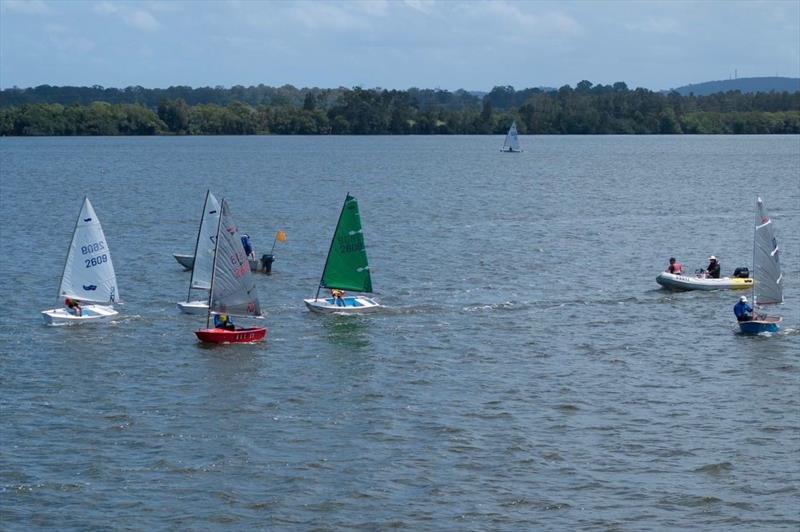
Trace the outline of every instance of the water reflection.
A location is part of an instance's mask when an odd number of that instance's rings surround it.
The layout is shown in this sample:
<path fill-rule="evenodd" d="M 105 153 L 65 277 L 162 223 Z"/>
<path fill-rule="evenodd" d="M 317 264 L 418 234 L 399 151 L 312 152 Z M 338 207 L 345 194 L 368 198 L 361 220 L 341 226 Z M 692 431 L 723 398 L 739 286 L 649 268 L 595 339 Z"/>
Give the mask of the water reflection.
<path fill-rule="evenodd" d="M 323 327 L 328 341 L 332 346 L 348 352 L 366 352 L 371 350 L 373 346 L 371 341 L 370 328 L 371 321 L 369 317 L 361 316 L 349 316 L 332 314 L 334 315 L 325 316 Z"/>

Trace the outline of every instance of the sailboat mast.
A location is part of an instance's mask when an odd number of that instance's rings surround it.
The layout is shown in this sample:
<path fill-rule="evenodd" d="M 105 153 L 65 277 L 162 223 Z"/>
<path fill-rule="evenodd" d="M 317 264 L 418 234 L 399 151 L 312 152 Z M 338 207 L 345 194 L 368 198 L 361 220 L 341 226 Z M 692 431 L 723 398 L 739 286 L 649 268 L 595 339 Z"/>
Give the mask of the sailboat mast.
<path fill-rule="evenodd" d="M 315 296 L 315 300 L 319 299 L 318 298 L 319 294 L 327 267 L 330 257 L 331 251 L 333 247 L 338 227 L 344 212 L 345 207 L 350 196 L 349 192 L 348 192 L 344 201 L 341 209 L 339 218 L 337 220 L 337 224 L 334 230 L 331 240 L 328 253 L 326 257 L 326 261 L 321 276 L 318 286 L 317 292 Z"/>
<path fill-rule="evenodd" d="M 756 271 L 757 267 L 756 262 L 756 254 L 758 222 L 755 218 L 757 216 L 758 210 L 759 197 L 757 195 L 756 204 L 756 208 L 754 213 L 754 226 L 753 239 L 753 253 L 752 258 L 753 270 L 752 277 L 753 275 L 753 280 L 751 292 L 751 296 L 753 301 L 753 309 L 755 309 L 757 305 L 756 294 L 755 287 L 756 289 Z"/>
<path fill-rule="evenodd" d="M 224 197 L 220 203 L 220 215 L 214 243 L 214 258 L 212 266 L 212 275 L 209 290 L 207 319 L 206 328 L 209 328 L 212 304 L 213 290 L 216 273 L 217 254 L 219 243 L 219 236 L 224 208 L 226 199 L 225 201 Z"/>
<path fill-rule="evenodd" d="M 88 196 L 85 196 L 82 204 L 76 219 L 72 235 L 69 246 L 67 248 L 67 252 L 65 256 L 64 262 L 64 266 L 62 268 L 62 275 L 58 285 L 57 292 L 57 296 L 56 300 L 57 302 L 61 300 L 61 285 L 63 282 L 63 278 L 67 265 L 72 246 L 72 242 L 75 238 L 75 234 L 83 211 L 83 206 L 86 202 L 88 200 Z"/>
<path fill-rule="evenodd" d="M 193 255 L 196 261 L 198 246 L 199 248 L 199 241 L 200 239 L 202 226 L 207 209 L 208 205 L 208 199 L 210 194 L 210 190 L 207 190 L 200 222 L 197 233 L 196 243 Z M 195 271 L 193 266 L 192 272 L 190 276 L 190 280 L 187 298 L 187 301 L 191 301 L 191 294 Z"/>

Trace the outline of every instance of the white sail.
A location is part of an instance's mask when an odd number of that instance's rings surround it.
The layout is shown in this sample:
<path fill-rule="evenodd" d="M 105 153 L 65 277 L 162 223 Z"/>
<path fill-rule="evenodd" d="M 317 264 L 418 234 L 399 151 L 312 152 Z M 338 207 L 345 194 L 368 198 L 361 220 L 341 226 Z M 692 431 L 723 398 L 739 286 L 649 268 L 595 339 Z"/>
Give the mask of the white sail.
<path fill-rule="evenodd" d="M 762 199 L 757 197 L 754 242 L 754 302 L 759 305 L 779 304 L 783 302 L 782 277 L 779 259 L 780 254 L 775 234 L 775 228 L 764 207 Z"/>
<path fill-rule="evenodd" d="M 65 265 L 58 295 L 86 302 L 105 303 L 113 303 L 120 298 L 114 269 L 109 248 L 100 223 L 88 198 L 85 198 L 74 230 Z"/>
<path fill-rule="evenodd" d="M 216 233 L 219 224 L 220 208 L 219 202 L 212 193 L 208 190 L 198 233 L 194 256 L 194 263 L 189 286 L 190 290 L 209 290 L 211 286 L 211 281 L 213 268 Z"/>
<path fill-rule="evenodd" d="M 503 151 L 521 151 L 520 148 L 517 131 L 516 122 L 514 121 L 509 129 L 505 139 L 503 147 Z"/>
<path fill-rule="evenodd" d="M 216 249 L 210 300 L 209 305 L 209 311 L 218 314 L 229 314 L 235 316 L 261 316 L 261 312 L 254 279 L 242 242 L 226 201 L 222 199 L 221 212 L 216 239 Z"/>

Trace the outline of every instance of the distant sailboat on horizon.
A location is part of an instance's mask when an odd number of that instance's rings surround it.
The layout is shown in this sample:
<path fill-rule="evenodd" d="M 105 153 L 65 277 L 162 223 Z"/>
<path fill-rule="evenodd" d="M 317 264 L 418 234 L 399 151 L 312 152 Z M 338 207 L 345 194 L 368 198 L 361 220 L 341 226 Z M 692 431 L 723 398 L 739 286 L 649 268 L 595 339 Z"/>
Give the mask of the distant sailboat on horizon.
<path fill-rule="evenodd" d="M 513 153 L 517 153 L 522 152 L 519 142 L 518 137 L 517 129 L 515 120 L 513 121 L 508 131 L 502 148 L 501 149 L 502 152 Z"/>

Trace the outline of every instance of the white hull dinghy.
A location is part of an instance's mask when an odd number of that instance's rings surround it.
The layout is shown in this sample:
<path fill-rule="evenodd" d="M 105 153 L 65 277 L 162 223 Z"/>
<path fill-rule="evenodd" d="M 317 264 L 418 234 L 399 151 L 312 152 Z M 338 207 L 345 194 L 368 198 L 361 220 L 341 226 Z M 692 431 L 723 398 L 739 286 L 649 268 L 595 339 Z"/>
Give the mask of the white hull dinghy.
<path fill-rule="evenodd" d="M 193 301 L 186 301 L 178 302 L 177 305 L 181 312 L 194 315 L 205 314 L 208 312 L 208 300 L 195 300 Z"/>
<path fill-rule="evenodd" d="M 179 264 L 187 270 L 191 270 L 193 268 L 195 259 L 194 255 L 179 254 L 175 253 L 177 254 L 173 254 L 174 257 Z"/>
<path fill-rule="evenodd" d="M 345 296 L 341 291 L 348 290 L 353 292 L 372 293 L 372 285 L 357 200 L 347 193 L 333 237 L 315 298 L 303 299 L 306 306 L 313 312 L 328 314 L 340 313 L 347 314 L 357 314 L 375 311 L 382 307 L 375 300 L 363 295 Z M 332 290 L 331 297 L 318 297 L 322 287 Z"/>
<path fill-rule="evenodd" d="M 42 312 L 43 318 L 46 324 L 51 325 L 67 325 L 85 322 L 97 322 L 111 319 L 118 316 L 119 312 L 112 307 L 101 305 L 87 305 L 81 307 L 81 315 L 77 315 L 71 312 L 66 308 L 60 308 L 48 310 Z"/>
<path fill-rule="evenodd" d="M 214 265 L 216 233 L 219 225 L 220 213 L 220 206 L 218 200 L 211 192 L 207 191 L 197 235 L 194 255 L 191 256 L 192 264 L 190 282 L 186 300 L 177 303 L 178 308 L 183 312 L 189 314 L 205 314 L 208 310 L 208 300 Z"/>
<path fill-rule="evenodd" d="M 74 310 L 63 307 L 46 310 L 40 313 L 46 325 L 64 325 L 103 321 L 117 316 L 118 312 L 113 307 L 119 296 L 116 278 L 109 247 L 107 243 L 99 220 L 87 196 L 81 208 L 73 233 L 65 262 L 57 297 L 61 300 L 69 299 L 82 302 L 80 315 Z"/>
<path fill-rule="evenodd" d="M 177 262 L 187 270 L 192 270 L 194 267 L 195 258 L 193 255 L 179 254 L 173 254 L 173 255 Z M 259 259 L 255 259 L 249 258 L 248 261 L 252 272 L 256 272 L 260 270 L 261 265 Z"/>
<path fill-rule="evenodd" d="M 314 299 L 305 299 L 304 302 L 310 311 L 320 313 L 331 314 L 335 313 L 346 314 L 371 312 L 382 308 L 374 299 L 364 296 L 346 296 L 339 299 L 339 304 L 334 297 Z"/>
<path fill-rule="evenodd" d="M 661 272 L 656 278 L 656 282 L 663 287 L 675 290 L 703 290 L 707 291 L 714 290 L 732 289 L 732 290 L 752 288 L 754 282 L 752 278 L 727 277 L 719 278 L 710 278 L 699 275 L 694 276 L 679 274 L 673 274 L 666 272 Z"/>

